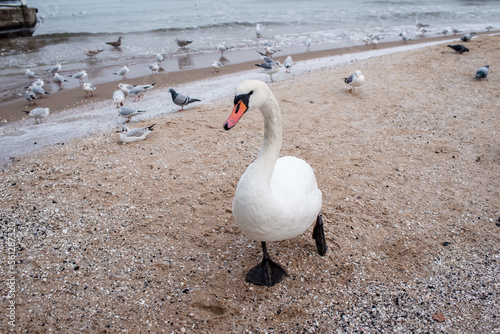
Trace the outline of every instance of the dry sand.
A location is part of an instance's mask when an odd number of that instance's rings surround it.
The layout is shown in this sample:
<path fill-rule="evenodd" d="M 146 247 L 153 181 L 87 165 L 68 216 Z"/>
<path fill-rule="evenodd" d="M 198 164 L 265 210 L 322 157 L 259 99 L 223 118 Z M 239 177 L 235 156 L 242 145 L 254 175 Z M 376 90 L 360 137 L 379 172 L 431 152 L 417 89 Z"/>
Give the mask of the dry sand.
<path fill-rule="evenodd" d="M 459 55 L 442 45 L 330 67 L 271 85 L 283 113 L 283 154 L 303 158 L 313 166 L 323 197 L 323 212 L 329 251 L 325 257 L 318 256 L 310 232 L 289 241 L 267 244 L 272 257 L 288 269 L 290 276 L 272 289 L 245 283 L 244 274 L 261 259 L 260 244 L 248 239 L 236 228 L 231 213 L 232 200 L 239 177 L 258 154 L 262 141 L 262 115 L 248 112 L 235 128 L 225 133 L 221 126 L 232 109 L 232 98 L 193 107 L 182 113 L 168 114 L 156 120 L 156 129 L 144 142 L 121 145 L 112 131 L 68 142 L 19 159 L 9 170 L 1 172 L 0 215 L 6 245 L 8 227 L 15 224 L 16 265 L 7 267 L 8 247 L 2 249 L 2 306 L 7 314 L 9 278 L 15 279 L 15 329 L 20 332 L 98 333 L 247 333 L 499 333 L 500 138 L 499 134 L 500 80 L 495 69 L 500 68 L 500 36 L 478 37 L 467 43 L 471 53 Z M 342 79 L 360 68 L 367 80 L 356 95 L 349 93 Z M 491 74 L 485 81 L 472 80 L 476 69 L 489 63 Z M 8 318 L 3 317 L 2 330 L 9 330 Z"/>

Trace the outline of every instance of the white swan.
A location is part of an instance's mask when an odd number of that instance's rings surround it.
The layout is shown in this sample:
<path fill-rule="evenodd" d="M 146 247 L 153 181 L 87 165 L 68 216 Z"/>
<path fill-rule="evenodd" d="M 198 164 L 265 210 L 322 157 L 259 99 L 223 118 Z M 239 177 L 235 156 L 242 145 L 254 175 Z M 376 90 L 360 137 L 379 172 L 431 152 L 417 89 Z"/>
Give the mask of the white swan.
<path fill-rule="evenodd" d="M 264 254 L 262 263 L 250 270 L 246 277 L 247 281 L 260 285 L 271 286 L 275 285 L 288 275 L 280 265 L 271 261 L 266 249 L 266 242 L 290 239 L 304 233 L 316 219 L 313 237 L 316 241 L 317 248 L 320 255 L 324 255 L 327 251 L 321 215 L 322 193 L 318 188 L 313 169 L 304 161 L 294 157 L 279 157 L 282 140 L 282 126 L 281 115 L 278 103 L 267 84 L 261 81 L 249 80 L 240 83 L 237 87 L 233 110 L 223 127 L 228 130 L 235 126 L 238 121 L 247 110 L 260 109 L 264 117 L 264 137 L 263 146 L 256 160 L 250 165 L 242 176 L 237 187 L 233 203 L 233 215 L 238 226 L 248 237 L 261 242 Z"/>

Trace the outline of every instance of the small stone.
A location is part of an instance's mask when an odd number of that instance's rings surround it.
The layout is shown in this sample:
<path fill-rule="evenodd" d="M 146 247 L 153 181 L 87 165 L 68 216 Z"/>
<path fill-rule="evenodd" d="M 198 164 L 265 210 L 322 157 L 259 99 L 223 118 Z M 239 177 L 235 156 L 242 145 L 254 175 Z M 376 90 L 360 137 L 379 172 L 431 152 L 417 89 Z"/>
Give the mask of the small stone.
<path fill-rule="evenodd" d="M 448 242 L 443 242 L 443 246 L 445 246 L 445 247 L 450 245 L 452 243 Z"/>
<path fill-rule="evenodd" d="M 445 320 L 445 316 L 440 312 L 438 312 L 432 315 L 432 319 L 438 322 L 444 322 Z"/>

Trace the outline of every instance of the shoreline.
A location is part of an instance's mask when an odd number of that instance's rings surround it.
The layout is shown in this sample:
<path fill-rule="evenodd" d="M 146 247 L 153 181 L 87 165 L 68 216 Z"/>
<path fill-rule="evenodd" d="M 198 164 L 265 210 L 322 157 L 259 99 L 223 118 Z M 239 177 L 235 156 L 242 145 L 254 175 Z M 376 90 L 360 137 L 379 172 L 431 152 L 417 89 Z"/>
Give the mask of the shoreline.
<path fill-rule="evenodd" d="M 268 243 L 269 255 L 287 270 L 290 276 L 269 289 L 245 282 L 245 274 L 262 259 L 260 244 L 246 237 L 235 223 L 231 208 L 239 179 L 262 147 L 263 128 L 261 112 L 250 111 L 228 132 L 221 127 L 234 106 L 228 95 L 241 80 L 256 77 L 254 69 L 234 76 L 232 80 L 212 80 L 191 86 L 194 93 L 215 89 L 212 101 L 160 117 L 153 115 L 156 126 L 145 141 L 122 145 L 113 131 L 98 131 L 48 148 L 22 157 L 11 168 L 0 172 L 0 216 L 6 227 L 16 228 L 9 242 L 16 244 L 14 253 L 3 251 L 1 261 L 15 260 L 11 266 L 0 266 L 0 274 L 15 282 L 15 330 L 22 332 L 53 332 L 296 333 L 378 332 L 419 333 L 492 333 L 498 330 L 500 214 L 500 143 L 498 110 L 500 34 L 471 41 L 471 54 L 450 54 L 442 44 L 374 57 L 364 54 L 297 63 L 296 74 L 270 85 L 281 109 L 283 130 L 280 154 L 303 158 L 312 168 L 323 196 L 322 211 L 328 250 L 326 256 L 318 256 L 311 229 L 294 239 Z M 54 134 L 54 130 L 81 124 L 80 131 L 97 128 L 96 123 L 123 125 L 106 101 L 96 102 L 94 113 L 84 113 L 81 107 L 57 114 L 41 126 L 24 121 L 16 134 L 26 146 Z M 360 68 L 368 81 L 352 95 L 340 78 Z M 137 105 L 168 109 L 171 104 L 160 101 L 164 92 L 153 92 Z M 488 63 L 493 70 L 486 80 L 473 80 L 475 68 Z M 133 127 L 150 125 L 151 118 L 133 120 Z M 4 320 L 3 333 L 12 329 Z M 218 86 L 231 86 L 221 93 Z"/>
<path fill-rule="evenodd" d="M 94 97 L 86 99 L 84 91 L 79 86 L 77 80 L 67 76 L 67 72 L 63 71 L 60 73 L 71 83 L 64 83 L 62 90 L 52 92 L 43 98 L 38 98 L 36 106 L 28 106 L 23 95 L 0 103 L 0 127 L 8 123 L 26 118 L 22 110 L 30 110 L 36 107 L 49 107 L 52 113 L 95 102 L 109 100 L 112 105 L 111 98 L 113 91 L 117 89 L 118 83 L 139 84 L 148 84 L 156 82 L 156 89 L 164 87 L 168 88 L 196 81 L 214 79 L 221 75 L 230 74 L 252 69 L 258 70 L 254 64 L 260 62 L 259 57 L 254 50 L 228 50 L 225 54 L 229 63 L 221 68 L 220 72 L 216 73 L 210 66 L 211 60 L 216 60 L 220 53 L 194 55 L 188 62 L 194 64 L 195 68 L 168 71 L 174 67 L 165 66 L 166 71 L 158 74 L 137 76 L 122 80 L 113 75 L 110 64 L 109 74 L 104 74 L 100 68 L 100 76 L 89 72 L 89 76 L 95 77 L 95 80 L 88 80 L 98 87 L 94 93 Z M 370 45 L 338 46 L 340 47 L 308 51 L 303 51 L 305 47 L 297 47 L 285 49 L 272 57 L 282 63 L 286 57 L 290 54 L 295 62 L 360 52 L 381 50 L 395 47 L 416 45 L 431 42 L 448 41 L 461 38 L 458 36 L 441 36 L 439 37 L 424 37 L 412 40 L 407 43 L 400 41 L 393 41 L 381 42 L 376 49 Z M 141 73 L 146 67 L 145 63 L 130 65 L 131 72 Z M 493 35 L 500 32 L 500 31 L 481 32 L 477 33 L 475 38 L 481 35 Z M 56 89 L 55 84 L 46 81 L 46 87 L 50 85 L 52 89 Z M 115 65 L 113 69 L 118 69 L 122 65 Z M 71 86 L 75 88 L 65 88 L 65 85 Z M 322 46 L 313 46 L 320 49 Z"/>

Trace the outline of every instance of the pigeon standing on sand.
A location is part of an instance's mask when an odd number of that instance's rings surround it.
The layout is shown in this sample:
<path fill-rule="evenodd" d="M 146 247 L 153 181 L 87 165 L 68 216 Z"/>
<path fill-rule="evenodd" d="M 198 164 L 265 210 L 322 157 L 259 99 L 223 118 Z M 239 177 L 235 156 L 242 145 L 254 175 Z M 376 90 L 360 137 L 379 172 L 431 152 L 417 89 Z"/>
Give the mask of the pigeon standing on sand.
<path fill-rule="evenodd" d="M 34 124 L 38 124 L 38 121 L 42 122 L 42 118 L 47 117 L 50 113 L 50 109 L 48 108 L 43 108 L 39 107 L 29 111 L 24 111 L 29 116 L 34 118 L 36 123 Z"/>
<path fill-rule="evenodd" d="M 125 98 L 125 93 L 121 90 L 118 90 L 114 91 L 112 96 L 113 100 L 117 107 L 118 108 L 121 106 L 123 106 L 123 102 Z"/>
<path fill-rule="evenodd" d="M 192 41 L 188 40 L 180 40 L 176 38 L 175 40 L 178 46 L 182 48 L 183 48 L 188 45 L 192 43 Z"/>
<path fill-rule="evenodd" d="M 127 118 L 127 121 L 124 123 L 126 123 L 130 122 L 131 118 L 142 113 L 143 113 L 147 112 L 143 110 L 140 110 L 128 107 L 121 107 L 118 111 L 118 116 L 125 117 L 123 118 Z"/>
<path fill-rule="evenodd" d="M 54 76 L 54 81 L 58 84 L 59 88 L 62 88 L 62 83 L 64 82 L 68 82 L 68 80 L 66 80 L 63 76 L 58 73 L 55 73 Z"/>
<path fill-rule="evenodd" d="M 36 76 L 36 74 L 32 71 L 30 69 L 26 69 L 25 74 L 25 76 L 30 80 L 30 84 L 33 81 Z"/>
<path fill-rule="evenodd" d="M 61 70 L 62 66 L 60 63 L 57 63 L 57 64 L 53 66 L 48 69 L 47 68 L 47 72 L 49 72 L 54 75 L 56 75 L 54 74 Z"/>
<path fill-rule="evenodd" d="M 352 87 L 352 88 L 349 89 L 349 92 L 355 92 L 355 88 L 358 87 L 359 87 L 365 83 L 365 78 L 360 70 L 356 70 L 354 73 L 347 78 L 344 78 L 344 82 Z"/>
<path fill-rule="evenodd" d="M 99 49 L 84 49 L 84 54 L 90 57 L 96 56 L 98 54 L 103 51 L 105 50 Z"/>
<path fill-rule="evenodd" d="M 286 73 L 290 73 L 291 68 L 294 64 L 293 60 L 292 60 L 291 56 L 287 56 L 287 57 L 284 62 L 284 66 L 286 70 Z"/>
<path fill-rule="evenodd" d="M 462 36 L 461 39 L 462 41 L 467 42 L 471 40 L 472 38 L 476 33 L 475 32 L 471 32 L 467 34 Z"/>
<path fill-rule="evenodd" d="M 32 104 L 31 103 L 32 100 L 33 102 L 33 104 L 36 105 L 36 103 L 35 99 L 37 98 L 35 93 L 30 90 L 26 90 L 28 91 L 25 91 L 25 98 L 28 102 L 28 105 Z"/>
<path fill-rule="evenodd" d="M 460 45 L 447 45 L 447 47 L 449 47 L 455 51 L 455 53 L 457 53 L 461 54 L 465 52 L 469 52 L 469 49 L 464 46 L 459 44 Z"/>
<path fill-rule="evenodd" d="M 213 60 L 215 61 L 212 61 L 211 67 L 214 68 L 215 72 L 219 72 L 221 67 L 224 65 L 220 62 Z"/>
<path fill-rule="evenodd" d="M 152 125 L 147 127 L 142 128 L 130 129 L 129 128 L 124 126 L 121 130 L 117 131 L 116 132 L 116 133 L 120 133 L 119 137 L 120 141 L 124 144 L 131 142 L 135 142 L 144 140 L 152 131 L 155 124 Z"/>
<path fill-rule="evenodd" d="M 88 76 L 88 75 L 86 71 L 87 70 L 83 70 L 73 75 L 69 75 L 69 76 L 79 80 L 80 85 L 83 85 L 83 79 Z"/>
<path fill-rule="evenodd" d="M 85 99 L 86 97 L 87 99 L 89 91 L 91 93 L 91 97 L 93 97 L 93 91 L 98 88 L 92 84 L 88 82 L 89 83 L 84 83 L 82 87 L 86 94 Z"/>
<path fill-rule="evenodd" d="M 485 65 L 477 70 L 476 73 L 475 79 L 478 80 L 479 80 L 483 79 L 487 77 L 489 73 L 489 65 Z"/>
<path fill-rule="evenodd" d="M 191 98 L 188 96 L 178 93 L 172 88 L 170 88 L 169 91 L 171 94 L 172 100 L 176 105 L 181 106 L 180 112 L 184 110 L 184 106 L 194 102 L 202 101 L 200 100 L 195 98 Z"/>
<path fill-rule="evenodd" d="M 112 73 L 116 75 L 121 75 L 122 77 L 122 79 L 126 79 L 126 76 L 129 71 L 128 67 L 126 66 L 122 67 L 119 71 Z"/>
<path fill-rule="evenodd" d="M 105 42 L 105 43 L 114 47 L 120 47 L 121 45 L 121 41 L 122 37 L 120 36 L 117 41 L 109 42 Z"/>

